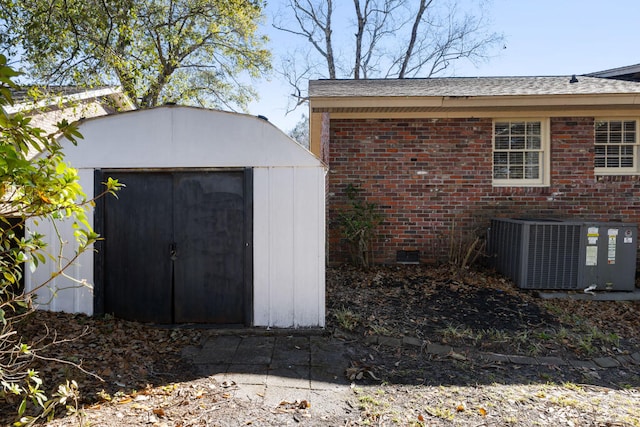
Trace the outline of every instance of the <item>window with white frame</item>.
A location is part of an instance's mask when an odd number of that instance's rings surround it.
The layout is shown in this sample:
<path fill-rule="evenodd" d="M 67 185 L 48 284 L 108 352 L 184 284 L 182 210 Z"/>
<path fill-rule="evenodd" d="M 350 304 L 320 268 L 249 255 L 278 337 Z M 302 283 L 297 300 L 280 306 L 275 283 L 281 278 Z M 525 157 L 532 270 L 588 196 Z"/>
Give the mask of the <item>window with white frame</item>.
<path fill-rule="evenodd" d="M 597 119 L 595 122 L 595 156 L 594 160 L 595 172 L 601 174 L 624 174 L 637 173 L 640 169 L 638 165 L 638 148 L 637 123 L 635 119 Z"/>
<path fill-rule="evenodd" d="M 493 128 L 493 184 L 497 186 L 537 186 L 548 185 L 549 176 L 548 133 L 547 120 L 524 120 L 495 120 Z"/>

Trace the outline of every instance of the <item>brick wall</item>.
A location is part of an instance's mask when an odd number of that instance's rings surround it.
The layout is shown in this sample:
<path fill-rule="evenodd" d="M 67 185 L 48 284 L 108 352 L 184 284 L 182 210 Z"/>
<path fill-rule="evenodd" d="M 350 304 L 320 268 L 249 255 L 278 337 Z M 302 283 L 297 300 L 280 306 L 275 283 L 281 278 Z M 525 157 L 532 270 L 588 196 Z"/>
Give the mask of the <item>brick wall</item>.
<path fill-rule="evenodd" d="M 397 250 L 418 250 L 422 262 L 439 262 L 447 259 L 453 235 L 455 244 L 485 233 L 491 217 L 568 217 L 604 221 L 640 222 L 640 181 L 637 176 L 595 177 L 593 169 L 594 117 L 551 118 L 551 182 L 549 187 L 492 187 L 492 119 L 439 119 L 331 120 L 328 151 L 329 175 L 329 263 L 347 262 L 348 250 L 341 236 L 338 223 L 338 212 L 347 206 L 345 190 L 349 184 L 360 186 L 364 199 L 378 205 L 385 217 L 374 243 L 374 260 L 379 263 L 394 263 Z"/>

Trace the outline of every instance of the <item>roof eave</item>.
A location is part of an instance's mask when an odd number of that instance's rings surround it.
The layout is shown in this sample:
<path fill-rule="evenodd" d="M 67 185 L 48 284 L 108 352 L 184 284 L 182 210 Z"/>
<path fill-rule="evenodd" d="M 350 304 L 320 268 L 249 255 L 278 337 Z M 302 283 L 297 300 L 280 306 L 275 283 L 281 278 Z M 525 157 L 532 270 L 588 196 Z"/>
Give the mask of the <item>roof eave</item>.
<path fill-rule="evenodd" d="M 565 106 L 569 107 L 586 106 L 626 106 L 635 107 L 640 106 L 640 93 L 626 93 L 624 94 L 534 95 L 488 96 L 472 96 L 454 97 L 448 96 L 426 97 L 327 97 L 310 97 L 310 108 L 315 109 L 348 108 L 361 108 L 366 109 L 379 108 L 473 108 L 520 107 L 552 107 Z"/>
<path fill-rule="evenodd" d="M 129 98 L 123 94 L 122 89 L 118 86 L 98 89 L 88 90 L 74 94 L 58 96 L 47 98 L 37 102 L 25 102 L 12 105 L 3 106 L 4 111 L 10 115 L 20 112 L 30 111 L 57 105 L 83 101 L 90 99 L 95 99 L 103 97 L 112 97 L 120 108 L 128 110 L 135 109 L 135 107 Z"/>

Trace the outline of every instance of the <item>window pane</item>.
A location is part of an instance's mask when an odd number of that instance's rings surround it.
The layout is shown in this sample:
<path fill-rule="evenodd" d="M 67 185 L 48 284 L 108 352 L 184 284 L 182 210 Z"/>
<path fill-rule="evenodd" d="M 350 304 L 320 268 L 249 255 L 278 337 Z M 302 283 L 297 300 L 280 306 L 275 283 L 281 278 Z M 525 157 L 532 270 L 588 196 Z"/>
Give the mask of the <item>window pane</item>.
<path fill-rule="evenodd" d="M 528 152 L 525 157 L 527 166 L 528 165 L 534 165 L 538 166 L 539 164 L 539 153 L 537 152 Z"/>
<path fill-rule="evenodd" d="M 606 167 L 619 167 L 619 159 L 616 157 L 608 157 L 606 160 Z"/>
<path fill-rule="evenodd" d="M 499 122 L 495 123 L 495 134 L 498 135 L 508 135 L 509 133 L 509 123 L 505 122 Z"/>
<path fill-rule="evenodd" d="M 605 134 L 608 133 L 609 127 L 609 123 L 605 121 L 601 121 L 595 123 L 596 132 L 601 132 Z"/>
<path fill-rule="evenodd" d="M 509 167 L 509 178 L 512 179 L 523 179 L 524 175 L 522 166 L 516 166 L 514 165 Z"/>
<path fill-rule="evenodd" d="M 608 133 L 604 132 L 596 132 L 596 136 L 595 137 L 596 141 L 594 141 L 598 144 L 605 144 L 609 142 L 608 137 Z"/>
<path fill-rule="evenodd" d="M 612 143 L 621 143 L 622 141 L 622 133 L 620 132 L 611 132 L 609 135 L 609 142 Z"/>
<path fill-rule="evenodd" d="M 621 167 L 632 167 L 634 166 L 633 161 L 633 157 L 622 156 L 621 161 L 620 160 Z"/>
<path fill-rule="evenodd" d="M 500 164 L 504 165 L 508 164 L 508 153 L 504 152 L 497 152 L 495 153 L 494 154 L 494 163 L 496 164 Z"/>
<path fill-rule="evenodd" d="M 522 165 L 524 162 L 524 153 L 520 152 L 513 152 L 509 153 L 509 164 L 517 164 Z"/>
<path fill-rule="evenodd" d="M 541 147 L 541 140 L 540 136 L 534 136 L 528 135 L 527 138 L 527 147 L 525 148 L 532 149 L 540 149 Z"/>
<path fill-rule="evenodd" d="M 635 133 L 625 133 L 624 136 L 624 141 L 622 142 L 629 144 L 635 144 L 636 140 L 636 136 Z"/>
<path fill-rule="evenodd" d="M 523 122 L 513 122 L 511 125 L 511 133 L 514 135 L 524 135 L 525 133 L 525 123 Z"/>
<path fill-rule="evenodd" d="M 500 152 L 498 153 L 494 153 L 494 178 L 499 179 L 508 179 L 508 154 L 504 152 Z"/>
<path fill-rule="evenodd" d="M 539 178 L 539 169 L 538 167 L 526 166 L 525 169 L 525 178 L 528 179 L 535 179 Z"/>
<path fill-rule="evenodd" d="M 527 134 L 532 135 L 540 135 L 541 133 L 541 123 L 539 122 L 527 122 L 526 126 L 527 128 Z"/>
<path fill-rule="evenodd" d="M 498 149 L 509 149 L 509 137 L 507 136 L 496 136 L 495 139 L 495 148 Z"/>
<path fill-rule="evenodd" d="M 617 132 L 622 132 L 622 122 L 620 121 L 610 121 L 609 124 L 609 131 L 610 133 Z"/>
<path fill-rule="evenodd" d="M 624 124 L 624 128 L 625 132 L 635 132 L 636 128 L 636 122 L 634 121 L 625 121 Z"/>
<path fill-rule="evenodd" d="M 525 137 L 519 136 L 515 137 L 513 137 L 511 141 L 511 147 L 509 148 L 516 150 L 520 150 L 525 148 Z"/>
<path fill-rule="evenodd" d="M 507 179 L 508 177 L 508 168 L 505 166 L 494 165 L 494 173 L 493 175 L 495 179 Z"/>

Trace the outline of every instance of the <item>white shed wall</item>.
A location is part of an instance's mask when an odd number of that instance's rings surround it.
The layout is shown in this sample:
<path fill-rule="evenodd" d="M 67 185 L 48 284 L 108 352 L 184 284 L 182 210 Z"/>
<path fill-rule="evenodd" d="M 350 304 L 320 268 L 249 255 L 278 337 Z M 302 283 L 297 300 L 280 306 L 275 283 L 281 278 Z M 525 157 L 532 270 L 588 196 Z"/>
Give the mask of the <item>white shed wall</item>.
<path fill-rule="evenodd" d="M 81 184 L 88 197 L 93 197 L 93 169 L 142 168 L 208 168 L 253 167 L 253 253 L 254 325 L 269 327 L 302 327 L 325 326 L 325 168 L 322 163 L 268 122 L 244 115 L 181 107 L 168 107 L 128 113 L 89 120 L 79 128 L 84 137 L 77 146 L 65 145 L 66 160 L 80 170 Z M 37 294 L 40 308 L 49 310 L 93 314 L 93 295 L 88 287 L 80 287 L 70 280 L 59 275 Z M 68 275 L 93 285 L 93 253 L 89 250 L 74 263 Z M 26 287 L 32 289 L 50 278 L 54 267 L 51 261 L 32 272 L 26 271 Z M 59 246 L 51 225 L 43 221 L 38 225 L 30 221 L 27 229 L 40 232 L 47 236 L 51 250 L 57 250 Z M 64 249 L 68 257 L 76 250 L 71 224 L 61 224 L 59 229 L 64 241 L 68 242 Z"/>
<path fill-rule="evenodd" d="M 254 174 L 254 321 L 256 326 L 293 327 L 315 325 L 324 327 L 325 315 L 325 244 L 324 195 L 325 183 L 324 170 L 316 168 L 255 168 Z"/>
<path fill-rule="evenodd" d="M 32 233 L 36 232 L 45 235 L 47 244 L 47 253 L 55 257 L 62 253 L 62 260 L 48 259 L 33 272 L 27 267 L 25 273 L 25 287 L 29 290 L 37 289 L 36 294 L 36 304 L 39 309 L 93 315 L 93 252 L 90 248 L 73 261 L 73 259 L 78 249 L 78 245 L 73 234 L 72 221 L 56 221 L 55 225 L 51 220 L 28 220 L 27 225 L 27 232 Z M 94 179 L 92 170 L 83 169 L 79 171 L 80 182 L 88 198 L 92 196 Z M 71 262 L 64 275 L 54 275 L 59 269 L 59 263 L 64 264 Z M 88 214 L 88 222 L 93 228 L 93 214 L 92 209 Z"/>

